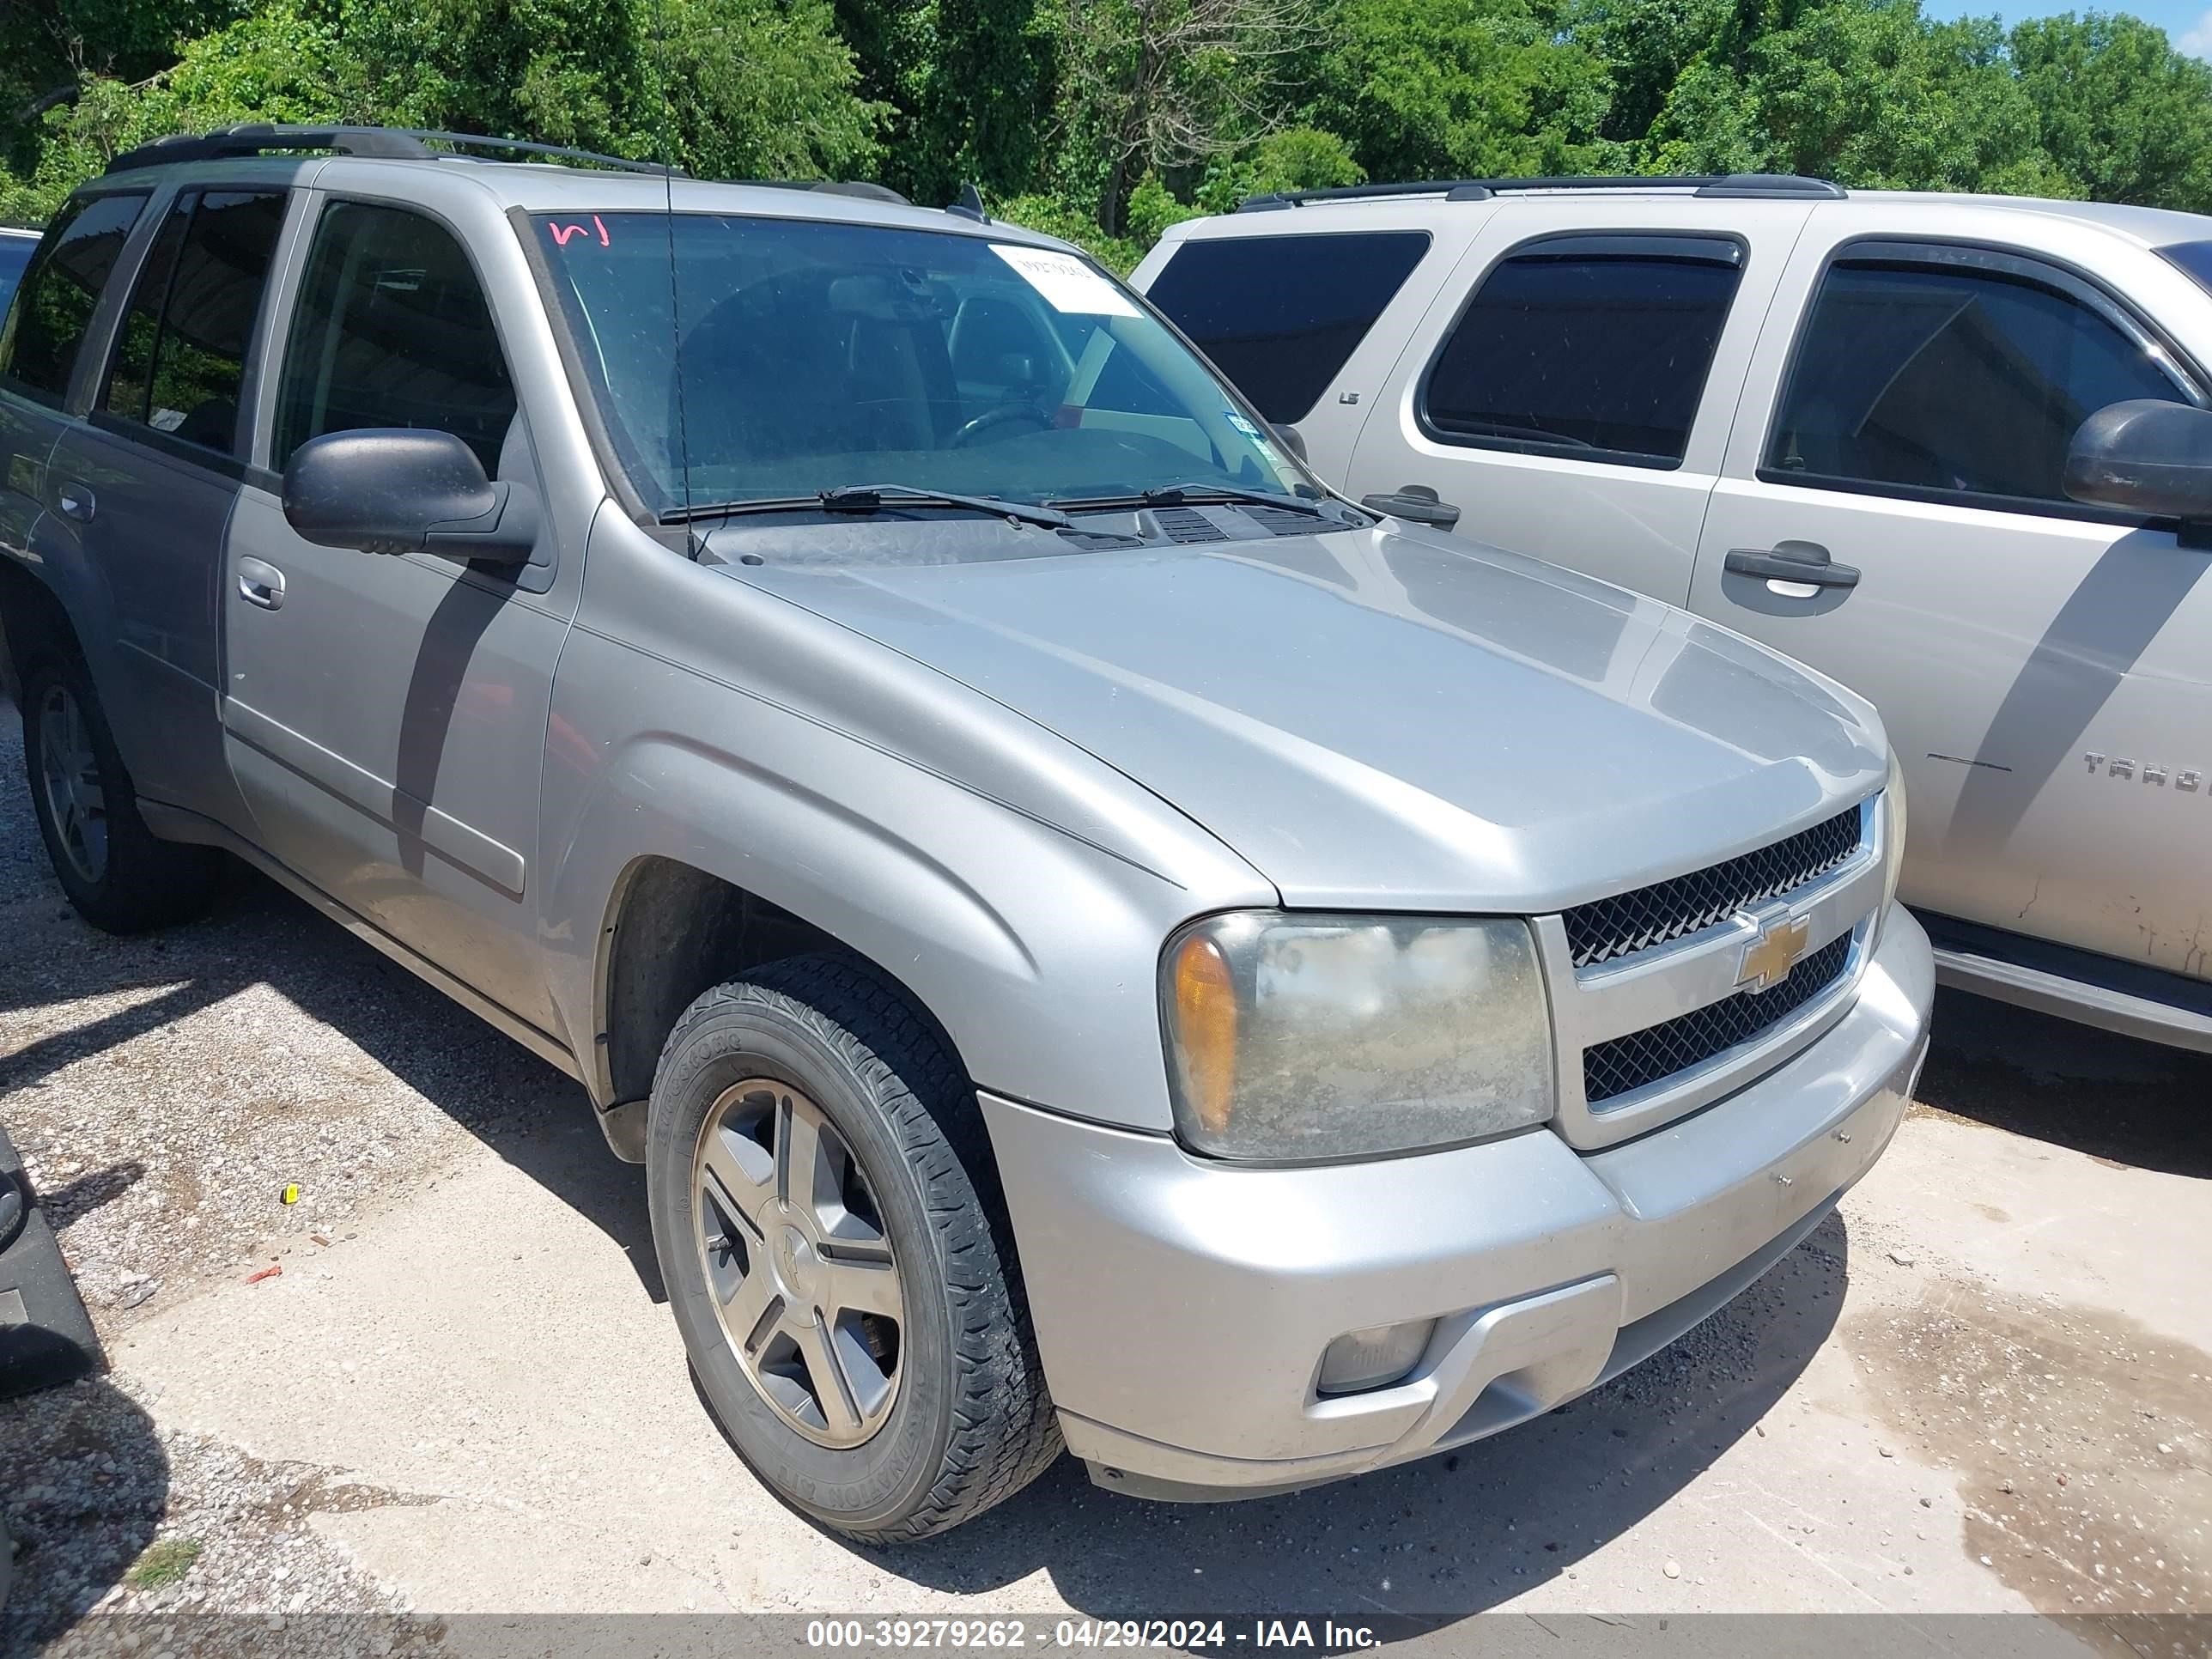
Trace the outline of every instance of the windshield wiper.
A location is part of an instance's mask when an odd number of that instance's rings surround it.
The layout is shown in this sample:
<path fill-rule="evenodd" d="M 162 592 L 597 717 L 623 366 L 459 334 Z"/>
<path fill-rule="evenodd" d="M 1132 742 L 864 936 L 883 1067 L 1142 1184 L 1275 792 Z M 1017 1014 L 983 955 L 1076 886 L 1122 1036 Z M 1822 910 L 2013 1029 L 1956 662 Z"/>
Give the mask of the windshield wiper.
<path fill-rule="evenodd" d="M 1075 510 L 1106 510 L 1139 507 L 1168 507 L 1224 504 L 1260 505 L 1279 507 L 1319 519 L 1333 519 L 1336 517 L 1320 503 L 1300 497 L 1215 483 L 1191 483 L 1151 489 L 1132 494 L 1081 498 L 1060 498 L 1048 501 L 1047 506 Z"/>
<path fill-rule="evenodd" d="M 1072 521 L 1067 515 L 1048 506 L 1041 507 L 988 495 L 968 495 L 894 484 L 835 487 L 812 495 L 755 499 L 680 507 L 660 514 L 659 522 L 671 524 L 758 513 L 814 509 L 834 513 L 868 514 L 899 507 L 945 507 L 974 510 L 1054 529 L 1070 527 Z"/>

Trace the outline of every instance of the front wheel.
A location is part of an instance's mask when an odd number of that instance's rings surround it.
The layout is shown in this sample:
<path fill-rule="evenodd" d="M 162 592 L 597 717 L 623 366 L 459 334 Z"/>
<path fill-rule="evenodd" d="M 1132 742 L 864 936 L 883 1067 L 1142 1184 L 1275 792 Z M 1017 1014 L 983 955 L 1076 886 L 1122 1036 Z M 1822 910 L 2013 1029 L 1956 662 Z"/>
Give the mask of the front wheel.
<path fill-rule="evenodd" d="M 72 905 L 85 920 L 109 933 L 131 933 L 192 918 L 204 911 L 212 899 L 219 876 L 220 855 L 211 848 L 161 841 L 152 835 L 137 810 L 137 797 L 85 666 L 76 658 L 48 655 L 33 661 L 24 672 L 22 688 L 24 752 L 34 812 L 58 878 Z"/>
<path fill-rule="evenodd" d="M 701 1389 L 741 1456 L 778 1497 L 830 1527 L 867 1542 L 913 1539 L 950 1528 L 1012 1495 L 1047 1468 L 1060 1448 L 971 1085 L 945 1045 L 898 994 L 859 965 L 817 956 L 775 964 L 705 994 L 680 1019 L 659 1061 L 650 1111 L 647 1171 L 656 1249 Z"/>

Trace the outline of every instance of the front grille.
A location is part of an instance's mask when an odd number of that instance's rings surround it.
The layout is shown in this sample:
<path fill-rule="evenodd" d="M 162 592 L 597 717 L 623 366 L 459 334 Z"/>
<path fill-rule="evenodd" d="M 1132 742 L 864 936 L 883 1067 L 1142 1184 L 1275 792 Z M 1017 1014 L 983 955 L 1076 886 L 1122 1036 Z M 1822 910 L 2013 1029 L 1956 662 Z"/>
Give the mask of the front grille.
<path fill-rule="evenodd" d="M 1847 932 L 1805 958 L 1783 981 L 1759 992 L 1745 992 L 1645 1030 L 1587 1048 L 1583 1058 L 1585 1096 L 1591 1107 L 1686 1070 L 1765 1032 L 1833 986 L 1844 974 L 1852 936 Z"/>
<path fill-rule="evenodd" d="M 1796 889 L 1842 865 L 1859 849 L 1863 837 L 1860 808 L 1854 807 L 1793 836 L 1701 871 L 1571 908 L 1563 916 L 1574 966 L 1586 968 L 1688 935 Z"/>

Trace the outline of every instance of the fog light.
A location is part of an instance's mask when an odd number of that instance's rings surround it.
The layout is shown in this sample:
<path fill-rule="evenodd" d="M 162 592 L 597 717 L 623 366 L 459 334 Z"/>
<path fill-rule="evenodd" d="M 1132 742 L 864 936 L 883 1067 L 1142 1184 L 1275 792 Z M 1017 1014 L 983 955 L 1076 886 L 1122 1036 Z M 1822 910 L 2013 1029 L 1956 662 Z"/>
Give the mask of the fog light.
<path fill-rule="evenodd" d="M 1433 1318 L 1354 1331 L 1334 1340 L 1324 1353 L 1317 1389 L 1322 1395 L 1355 1394 L 1401 1381 L 1419 1363 L 1436 1325 Z"/>

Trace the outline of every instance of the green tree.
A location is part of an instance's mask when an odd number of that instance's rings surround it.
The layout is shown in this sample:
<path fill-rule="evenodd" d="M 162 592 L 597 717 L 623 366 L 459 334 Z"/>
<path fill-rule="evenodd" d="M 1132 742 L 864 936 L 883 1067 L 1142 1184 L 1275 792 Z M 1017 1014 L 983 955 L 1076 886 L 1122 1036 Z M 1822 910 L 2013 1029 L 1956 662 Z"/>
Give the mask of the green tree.
<path fill-rule="evenodd" d="M 1341 187 L 1365 183 L 1369 177 L 1345 140 L 1335 133 L 1307 125 L 1272 133 L 1241 155 L 1209 170 L 1197 193 L 1198 205 L 1207 213 L 1231 211 L 1243 198 L 1258 194 Z"/>
<path fill-rule="evenodd" d="M 1589 48 L 1562 34 L 1561 20 L 1524 0 L 1340 0 L 1334 16 L 1334 40 L 1321 60 L 1310 118 L 1317 126 L 1344 136 L 1359 165 L 1372 177 L 1395 179 L 1594 171 L 1608 159 L 1598 132 L 1607 105 L 1606 64 Z"/>
<path fill-rule="evenodd" d="M 1044 157 L 1047 133 L 1042 114 L 1051 102 L 1054 36 L 1052 18 L 1035 0 L 930 0 L 927 15 L 929 57 L 914 83 L 912 118 L 906 130 L 901 184 L 919 200 L 933 204 L 949 200 L 967 183 L 994 192 L 1020 190 L 1034 180 Z"/>
<path fill-rule="evenodd" d="M 1643 139 L 1665 106 L 1678 80 L 1694 60 L 1716 45 L 1732 13 L 1729 0 L 1576 0 L 1567 17 L 1567 38 L 1600 59 L 1605 70 L 1608 96 L 1600 130 L 1605 138 L 1626 144 Z"/>
<path fill-rule="evenodd" d="M 2024 94 L 2037 111 L 2041 145 L 2075 191 L 2088 198 L 2166 206 L 2202 212 L 2212 208 L 2212 66 L 2172 51 L 2163 31 L 2128 15 L 2070 14 L 2021 23 L 2008 36 L 2010 64 Z"/>
<path fill-rule="evenodd" d="M 653 47 L 653 70 L 641 76 L 644 96 L 630 118 L 638 128 L 651 127 L 660 87 L 665 85 L 667 124 L 674 133 L 677 161 L 691 171 L 709 177 L 801 178 L 864 176 L 873 169 L 880 153 L 878 134 L 887 107 L 859 96 L 854 54 L 837 33 L 829 0 L 659 0 L 668 8 L 665 45 Z"/>
<path fill-rule="evenodd" d="M 113 155 L 168 133 L 205 130 L 248 120 L 325 122 L 348 114 L 337 88 L 340 76 L 335 34 L 327 25 L 288 4 L 277 4 L 192 41 L 174 64 L 133 84 L 100 76 L 87 79 L 73 102 L 51 109 L 42 119 L 44 146 L 27 179 L 0 180 L 0 220 L 42 221 L 81 180 L 100 172 Z"/>
<path fill-rule="evenodd" d="M 1724 58 L 1725 40 L 1686 68 L 1653 125 L 1644 165 L 1656 172 L 1771 171 L 1814 174 L 1865 187 L 1983 191 L 2051 195 L 2071 193 L 2039 143 L 2036 107 L 2011 75 L 1994 19 L 1932 23 L 1920 14 L 1916 0 L 1834 0 L 1803 11 L 1790 26 L 1755 35 L 1741 52 L 1741 68 Z"/>
<path fill-rule="evenodd" d="M 708 176 L 787 178 L 861 175 L 877 165 L 884 107 L 859 95 L 854 58 L 836 31 L 830 0 L 273 0 L 242 18 L 185 42 L 174 63 L 133 82 L 90 74 L 69 100 L 43 115 L 34 162 L 0 190 L 0 215 L 40 218 L 116 152 L 158 136 L 250 121 L 380 123 L 526 137 L 641 156 L 669 155 L 689 170 Z"/>
<path fill-rule="evenodd" d="M 40 117 L 73 100 L 83 82 L 102 76 L 136 82 L 175 63 L 179 42 L 214 32 L 237 20 L 246 10 L 247 0 L 0 0 L 0 160 L 27 170 L 34 165 L 45 128 Z"/>
<path fill-rule="evenodd" d="M 1323 28 L 1318 0 L 1066 0 L 1059 21 L 1059 151 L 1054 170 L 1061 190 L 1097 203 L 1097 218 L 1109 234 L 1120 234 L 1129 194 L 1142 176 L 1200 167 L 1232 155 L 1289 122 L 1290 96 Z"/>

